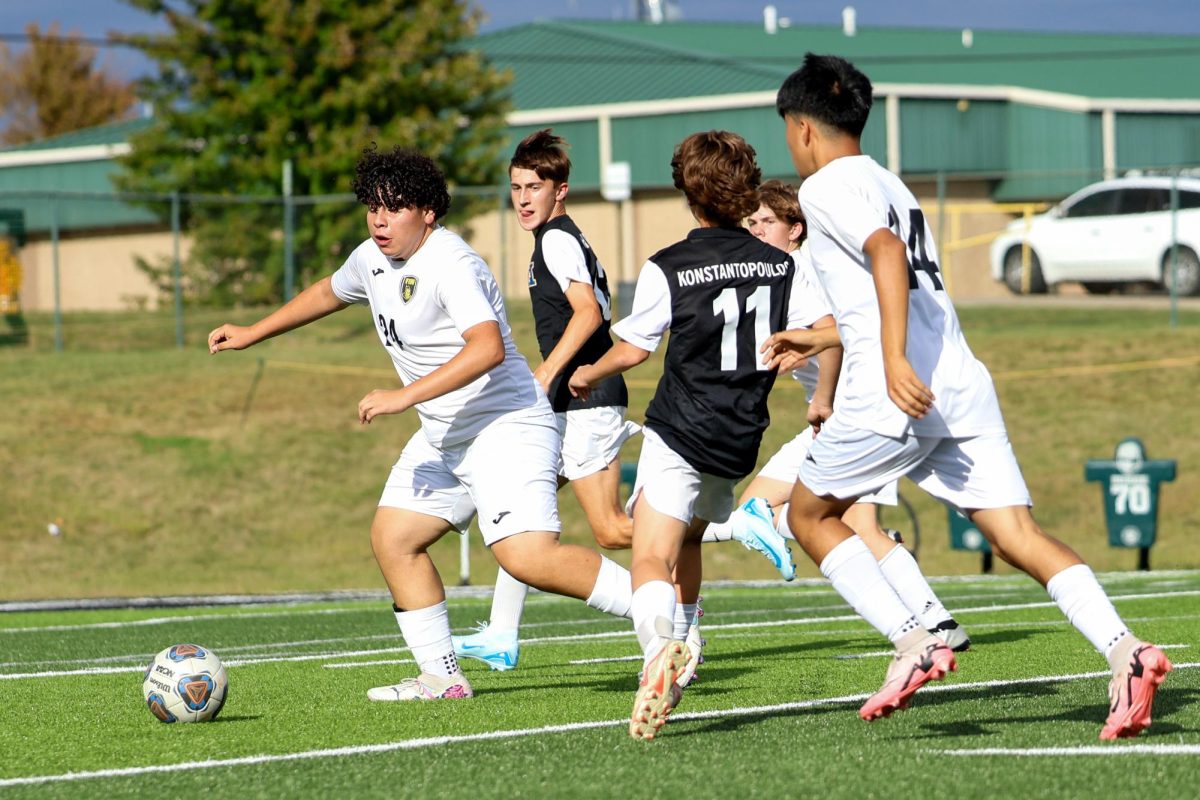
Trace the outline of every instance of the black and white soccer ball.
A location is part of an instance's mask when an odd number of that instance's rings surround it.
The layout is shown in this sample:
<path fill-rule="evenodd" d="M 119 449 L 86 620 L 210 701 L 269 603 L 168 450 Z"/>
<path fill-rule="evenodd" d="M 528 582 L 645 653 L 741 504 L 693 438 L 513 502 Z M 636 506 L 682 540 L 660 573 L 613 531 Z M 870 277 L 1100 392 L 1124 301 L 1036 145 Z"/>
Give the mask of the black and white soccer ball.
<path fill-rule="evenodd" d="M 143 687 L 144 696 L 150 712 L 161 722 L 201 722 L 215 718 L 224 704 L 228 689 L 228 681 L 225 669 L 220 660 L 211 650 L 194 644 L 177 644 L 165 649 L 156 656 L 146 670 Z"/>

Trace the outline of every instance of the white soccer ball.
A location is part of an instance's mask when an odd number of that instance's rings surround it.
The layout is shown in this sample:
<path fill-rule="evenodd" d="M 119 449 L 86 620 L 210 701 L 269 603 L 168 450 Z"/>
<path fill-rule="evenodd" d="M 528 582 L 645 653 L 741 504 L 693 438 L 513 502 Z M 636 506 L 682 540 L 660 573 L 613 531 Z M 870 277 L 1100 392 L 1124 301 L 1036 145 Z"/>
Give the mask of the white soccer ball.
<path fill-rule="evenodd" d="M 143 687 L 144 695 L 149 711 L 163 723 L 208 721 L 215 718 L 222 707 L 227 696 L 228 681 L 224 667 L 218 657 L 209 649 L 193 644 L 178 644 L 167 648 L 157 655 L 146 670 Z"/>

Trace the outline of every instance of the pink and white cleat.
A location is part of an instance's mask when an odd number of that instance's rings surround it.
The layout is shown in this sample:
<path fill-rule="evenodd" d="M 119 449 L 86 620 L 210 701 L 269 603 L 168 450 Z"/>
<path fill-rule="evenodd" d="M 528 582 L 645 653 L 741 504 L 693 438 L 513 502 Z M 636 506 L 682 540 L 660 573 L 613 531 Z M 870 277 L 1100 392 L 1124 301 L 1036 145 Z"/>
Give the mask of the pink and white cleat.
<path fill-rule="evenodd" d="M 685 667 L 689 659 L 689 649 L 683 641 L 671 639 L 644 669 L 632 711 L 629 730 L 630 736 L 636 739 L 653 739 L 658 731 L 665 723 L 670 712 L 679 701 L 680 691 L 675 679 Z"/>
<path fill-rule="evenodd" d="M 473 690 L 463 674 L 460 672 L 448 677 L 443 677 L 422 673 L 418 677 L 405 679 L 395 685 L 371 688 L 367 694 L 369 700 L 386 702 L 401 701 L 422 701 L 446 699 L 463 699 L 473 697 Z"/>
<path fill-rule="evenodd" d="M 912 695 L 921 687 L 930 681 L 943 679 L 948 672 L 955 671 L 957 667 L 954 652 L 941 640 L 931 636 L 919 650 L 907 653 L 896 653 L 889 668 L 883 686 L 860 709 L 859 715 L 865 722 L 888 716 L 895 711 L 905 709 Z"/>
<path fill-rule="evenodd" d="M 1115 674 L 1109 686 L 1110 712 L 1098 738 L 1105 740 L 1133 737 L 1151 725 L 1151 708 L 1158 687 L 1172 669 L 1172 665 L 1164 653 L 1154 645 L 1143 643 L 1134 650 L 1128 663 Z"/>

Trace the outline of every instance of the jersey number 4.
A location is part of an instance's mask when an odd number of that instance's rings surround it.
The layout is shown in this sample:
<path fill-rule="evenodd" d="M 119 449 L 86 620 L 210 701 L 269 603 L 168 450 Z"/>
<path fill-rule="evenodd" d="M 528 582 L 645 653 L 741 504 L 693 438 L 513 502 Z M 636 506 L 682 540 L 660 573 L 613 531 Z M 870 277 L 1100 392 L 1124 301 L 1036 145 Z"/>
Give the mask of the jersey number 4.
<path fill-rule="evenodd" d="M 920 270 L 928 274 L 936 291 L 942 291 L 944 287 L 938 273 L 938 265 L 934 260 L 928 257 L 925 239 L 925 220 L 921 209 L 909 209 L 909 233 L 907 238 L 909 285 L 910 290 L 916 290 L 918 286 L 916 271 Z M 892 231 L 900 237 L 899 218 L 894 208 L 889 207 L 888 222 Z"/>
<path fill-rule="evenodd" d="M 740 310 L 736 289 L 731 287 L 723 290 L 713 301 L 713 311 L 715 316 L 724 318 L 721 341 L 721 359 L 720 370 L 727 372 L 736 371 L 738 358 L 737 333 L 740 316 Z M 755 314 L 754 327 L 754 350 L 757 369 L 762 370 L 769 368 L 756 357 L 770 333 L 771 286 L 760 286 L 746 298 L 745 306 L 746 314 Z"/>

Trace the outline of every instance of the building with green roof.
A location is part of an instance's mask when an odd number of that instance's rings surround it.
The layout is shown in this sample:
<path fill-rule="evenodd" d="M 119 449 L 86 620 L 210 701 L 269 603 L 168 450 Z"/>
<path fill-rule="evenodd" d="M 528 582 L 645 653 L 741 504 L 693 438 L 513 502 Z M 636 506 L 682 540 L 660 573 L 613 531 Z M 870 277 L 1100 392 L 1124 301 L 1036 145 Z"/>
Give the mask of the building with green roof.
<path fill-rule="evenodd" d="M 1085 184 L 1132 170 L 1166 170 L 1200 166 L 1200 89 L 1192 78 L 1200 73 L 1200 37 L 1045 33 L 905 28 L 859 28 L 850 35 L 839 27 L 693 22 L 541 21 L 483 34 L 473 42 L 494 64 L 511 71 L 514 109 L 508 118 L 512 141 L 548 125 L 572 144 L 572 215 L 586 217 L 589 236 L 623 281 L 631 280 L 639 258 L 682 235 L 691 222 L 671 187 L 669 161 L 675 144 L 693 131 L 723 127 L 740 133 L 756 148 L 765 176 L 794 178 L 774 104 L 775 90 L 808 51 L 842 54 L 866 72 L 875 84 L 876 104 L 862 141 L 866 152 L 910 183 L 924 202 L 971 203 L 984 210 L 967 222 L 955 217 L 945 225 L 968 242 L 1007 221 L 1007 202 L 1054 201 Z M 50 229 L 48 191 L 110 193 L 115 157 L 128 149 L 127 137 L 147 121 L 134 119 L 0 151 L 0 209 L 20 210 L 34 243 Z M 163 228 L 163 220 L 141 206 L 79 196 L 57 203 L 57 224 L 67 234 Z M 507 292 L 520 293 L 527 236 L 504 213 L 473 222 L 472 242 L 504 277 Z M 628 163 L 634 200 L 616 207 L 599 197 L 607 164 Z"/>

